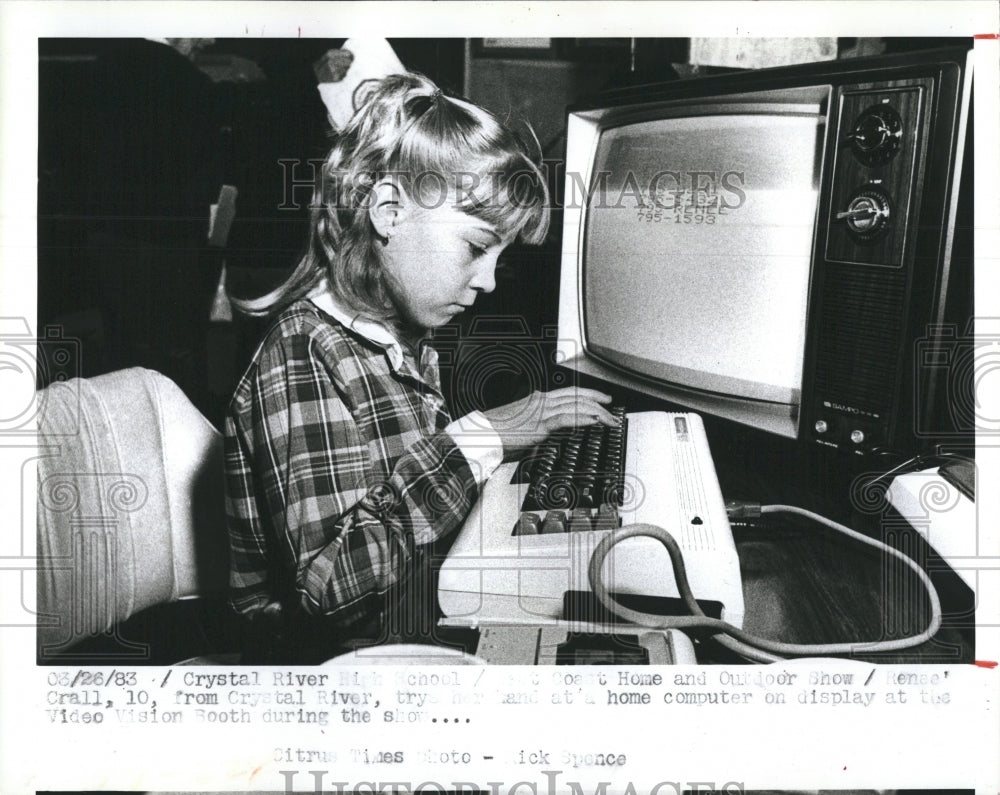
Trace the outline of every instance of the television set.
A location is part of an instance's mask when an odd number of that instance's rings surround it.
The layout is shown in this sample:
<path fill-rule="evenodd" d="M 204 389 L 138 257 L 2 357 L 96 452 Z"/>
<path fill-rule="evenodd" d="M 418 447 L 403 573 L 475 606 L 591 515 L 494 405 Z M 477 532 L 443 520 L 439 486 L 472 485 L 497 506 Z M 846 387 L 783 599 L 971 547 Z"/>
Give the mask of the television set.
<path fill-rule="evenodd" d="M 699 411 L 792 439 L 866 454 L 971 438 L 972 431 L 947 403 L 956 389 L 953 349 L 968 332 L 972 309 L 971 122 L 972 41 L 967 47 L 732 73 L 621 88 L 583 101 L 568 110 L 557 359 L 566 367 Z"/>

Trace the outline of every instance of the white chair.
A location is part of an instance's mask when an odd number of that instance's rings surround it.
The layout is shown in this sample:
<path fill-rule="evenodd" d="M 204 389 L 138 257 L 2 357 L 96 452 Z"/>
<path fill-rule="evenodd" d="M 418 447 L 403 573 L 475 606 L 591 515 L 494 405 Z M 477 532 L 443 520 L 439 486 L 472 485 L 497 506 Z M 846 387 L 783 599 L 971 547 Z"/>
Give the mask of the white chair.
<path fill-rule="evenodd" d="M 55 383 L 40 392 L 37 537 L 40 565 L 37 596 L 39 662 L 71 649 L 82 640 L 102 635 L 114 637 L 122 621 L 152 605 L 198 596 L 224 594 L 228 578 L 228 548 L 225 525 L 221 436 L 172 381 L 153 371 L 135 368 L 86 379 Z M 120 655 L 142 657 L 143 648 L 118 637 Z"/>

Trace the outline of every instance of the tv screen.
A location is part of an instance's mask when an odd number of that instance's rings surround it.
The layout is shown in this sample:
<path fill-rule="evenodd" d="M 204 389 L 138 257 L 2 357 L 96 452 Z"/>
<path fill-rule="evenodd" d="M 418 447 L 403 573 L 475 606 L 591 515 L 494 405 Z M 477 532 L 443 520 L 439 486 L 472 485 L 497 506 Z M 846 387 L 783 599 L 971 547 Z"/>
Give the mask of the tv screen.
<path fill-rule="evenodd" d="M 589 355 L 642 377 L 700 391 L 797 407 L 800 402 L 812 247 L 817 212 L 825 120 L 818 105 L 750 107 L 734 104 L 706 114 L 636 120 L 607 127 L 599 131 L 586 201 L 582 247 L 582 318 Z"/>

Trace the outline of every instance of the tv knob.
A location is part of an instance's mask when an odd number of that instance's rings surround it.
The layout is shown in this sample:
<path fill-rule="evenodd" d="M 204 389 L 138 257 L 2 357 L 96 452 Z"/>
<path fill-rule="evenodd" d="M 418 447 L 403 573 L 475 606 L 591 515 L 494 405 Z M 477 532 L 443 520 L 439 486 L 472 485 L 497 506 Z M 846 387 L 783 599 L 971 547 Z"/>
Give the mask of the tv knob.
<path fill-rule="evenodd" d="M 818 434 L 823 434 L 827 432 L 828 428 L 828 424 L 823 420 L 817 420 L 814 426 L 815 430 Z"/>
<path fill-rule="evenodd" d="M 887 231 L 891 212 L 891 203 L 887 194 L 878 187 L 869 186 L 856 193 L 852 198 L 846 209 L 836 215 L 837 220 L 845 220 L 849 230 L 860 241 L 870 241 L 879 237 Z"/>
<path fill-rule="evenodd" d="M 879 105 L 868 108 L 858 117 L 853 128 L 846 138 L 856 158 L 867 166 L 883 165 L 893 158 L 899 149 L 902 138 L 902 121 L 897 111 L 889 105 Z"/>
<path fill-rule="evenodd" d="M 860 430 L 853 430 L 850 435 L 851 441 L 855 444 L 861 444 L 865 438 L 865 434 Z"/>

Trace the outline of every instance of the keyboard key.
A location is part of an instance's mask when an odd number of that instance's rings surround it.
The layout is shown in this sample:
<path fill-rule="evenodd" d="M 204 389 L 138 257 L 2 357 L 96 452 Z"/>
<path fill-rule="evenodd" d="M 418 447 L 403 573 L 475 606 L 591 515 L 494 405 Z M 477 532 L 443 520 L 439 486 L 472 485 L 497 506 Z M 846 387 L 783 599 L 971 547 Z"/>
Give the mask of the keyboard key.
<path fill-rule="evenodd" d="M 546 513 L 545 518 L 542 524 L 542 534 L 559 533 L 566 533 L 566 512 L 561 510 L 551 510 Z"/>
<path fill-rule="evenodd" d="M 569 527 L 569 532 L 589 532 L 593 530 L 593 526 L 589 509 L 583 508 L 575 508 L 570 512 Z"/>
<path fill-rule="evenodd" d="M 521 514 L 515 527 L 514 531 L 514 535 L 537 535 L 540 530 L 540 526 L 541 522 L 539 517 L 535 514 L 526 512 Z"/>
<path fill-rule="evenodd" d="M 594 529 L 598 531 L 615 529 L 620 526 L 621 522 L 616 507 L 607 503 L 602 503 L 599 507 L 594 522 Z"/>

